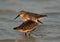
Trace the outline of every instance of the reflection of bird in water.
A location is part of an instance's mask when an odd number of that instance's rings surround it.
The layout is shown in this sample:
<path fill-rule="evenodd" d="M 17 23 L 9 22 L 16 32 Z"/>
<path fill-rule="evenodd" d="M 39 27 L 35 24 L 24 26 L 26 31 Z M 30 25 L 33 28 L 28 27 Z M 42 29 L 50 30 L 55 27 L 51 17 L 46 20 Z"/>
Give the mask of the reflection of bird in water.
<path fill-rule="evenodd" d="M 36 27 L 38 24 L 38 23 L 30 20 L 26 20 L 28 21 L 23 22 L 20 26 L 12 28 L 15 30 L 19 30 L 17 31 L 24 32 L 26 36 L 27 34 L 25 33 L 33 31 Z"/>
<path fill-rule="evenodd" d="M 30 12 L 27 12 L 23 10 L 21 10 L 17 17 L 14 18 L 16 19 L 20 16 L 22 20 L 22 21 L 26 22 L 24 21 L 31 20 L 35 22 L 39 22 L 42 23 L 40 20 L 48 16 L 46 15 L 42 15 Z"/>

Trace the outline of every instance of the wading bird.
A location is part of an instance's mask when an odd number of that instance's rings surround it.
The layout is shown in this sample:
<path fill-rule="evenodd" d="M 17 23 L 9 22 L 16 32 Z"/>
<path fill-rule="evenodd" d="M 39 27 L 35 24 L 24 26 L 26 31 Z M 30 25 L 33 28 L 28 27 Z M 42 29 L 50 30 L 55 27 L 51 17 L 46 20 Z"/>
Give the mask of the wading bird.
<path fill-rule="evenodd" d="M 35 22 L 41 22 L 39 23 L 43 24 L 40 20 L 48 16 L 46 15 L 42 15 L 30 12 L 28 12 L 23 10 L 22 9 L 19 13 L 14 19 L 16 19 L 20 16 L 23 22 L 28 21 L 26 20 L 31 20 Z"/>
<path fill-rule="evenodd" d="M 25 33 L 25 37 L 29 31 L 29 33 L 36 29 L 36 27 L 38 24 L 37 22 L 34 22 L 34 21 L 28 20 L 22 23 L 22 24 L 16 27 L 13 28 L 15 30 L 18 30 L 18 31 L 23 32 Z M 30 34 L 29 35 L 30 35 Z"/>

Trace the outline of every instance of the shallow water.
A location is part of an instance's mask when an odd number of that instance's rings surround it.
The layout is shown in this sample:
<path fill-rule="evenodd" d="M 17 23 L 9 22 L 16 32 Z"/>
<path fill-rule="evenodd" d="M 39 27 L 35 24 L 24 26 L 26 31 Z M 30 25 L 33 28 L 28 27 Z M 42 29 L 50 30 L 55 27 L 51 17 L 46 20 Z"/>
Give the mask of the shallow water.
<path fill-rule="evenodd" d="M 50 41 L 51 42 L 51 41 L 55 42 L 58 41 L 59 42 L 60 40 L 60 16 L 59 18 L 60 14 L 59 13 L 53 14 L 54 13 L 49 14 L 51 13 L 45 13 L 49 16 L 48 17 L 42 20 L 41 21 L 45 24 L 40 24 L 39 22 L 39 26 L 36 27 L 37 29 L 31 33 L 31 36 L 33 37 L 29 38 L 31 40 L 32 39 L 34 42 L 35 38 L 37 42 L 38 41 L 39 42 L 39 41 L 43 42 L 47 41 L 46 42 Z M 16 20 L 14 20 L 14 17 L 18 16 L 16 14 L 18 13 L 14 12 L 13 11 L 13 15 L 11 12 L 7 13 L 9 12 L 2 13 L 4 12 L 0 12 L 0 39 L 16 39 L 24 41 L 25 40 L 21 38 L 25 38 L 23 35 L 22 37 L 22 33 L 17 31 L 13 30 L 13 28 L 21 24 L 22 22 L 23 21 L 19 20 L 19 18 Z M 40 37 L 42 33 L 43 37 L 43 38 Z M 27 40 L 28 37 L 26 37 L 26 40 Z M 11 14 L 10 15 L 10 13 L 11 13 Z M 43 14 L 44 14 L 44 13 L 43 12 Z M 56 17 L 57 16 L 59 17 Z M 29 40 L 28 39 L 28 41 L 29 41 Z M 33 40 L 33 39 L 34 39 L 34 40 Z"/>
<path fill-rule="evenodd" d="M 0 41 L 2 39 L 3 40 L 3 39 L 18 39 L 18 40 L 21 40 L 21 42 L 60 42 L 60 8 L 59 7 L 60 6 L 60 1 L 58 0 L 55 1 L 54 0 L 51 0 L 51 1 L 47 1 L 46 0 L 45 1 L 44 0 L 42 1 L 40 0 L 40 3 L 39 0 L 38 1 L 28 1 L 26 0 L 26 1 L 13 1 L 13 2 L 11 2 L 9 1 L 7 2 L 6 0 L 5 3 L 2 4 L 0 4 L 0 9 L 2 6 L 3 10 L 0 10 Z M 39 26 L 36 27 L 37 29 L 31 33 L 31 37 L 26 37 L 21 32 L 16 31 L 12 29 L 15 27 L 19 25 L 23 22 L 20 20 L 20 18 L 17 19 L 17 20 L 14 20 L 14 18 L 17 16 L 18 13 L 17 11 L 18 9 L 23 9 L 28 11 L 35 12 L 35 13 L 42 13 L 42 14 L 45 14 L 48 15 L 48 17 L 42 20 L 41 20 L 44 24 L 41 24 L 39 23 Z M 5 9 L 6 9 L 7 6 L 7 9 L 13 9 L 8 11 L 7 10 L 4 10 L 4 7 L 5 7 Z M 43 37 L 41 37 L 41 33 Z M 3 2 L 3 1 L 0 1 L 0 2 Z M 7 4 L 8 2 L 9 4 Z M 39 6 L 38 4 L 40 4 Z M 12 10 L 14 10 L 13 12 Z M 9 2 L 10 2 L 10 3 Z M 17 3 L 18 2 L 18 3 Z M 12 5 L 11 5 L 12 4 Z M 16 7 L 15 7 L 16 6 Z M 16 11 L 16 12 L 15 11 Z"/>

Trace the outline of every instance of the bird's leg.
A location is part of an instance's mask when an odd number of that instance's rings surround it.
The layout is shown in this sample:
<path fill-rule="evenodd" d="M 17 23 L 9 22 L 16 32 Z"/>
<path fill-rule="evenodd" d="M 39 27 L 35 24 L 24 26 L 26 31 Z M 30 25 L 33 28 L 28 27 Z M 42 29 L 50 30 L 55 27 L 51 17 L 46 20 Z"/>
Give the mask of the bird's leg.
<path fill-rule="evenodd" d="M 25 33 L 25 36 L 27 36 L 27 33 Z"/>
<path fill-rule="evenodd" d="M 20 15 L 19 14 L 13 19 L 17 19 Z"/>
<path fill-rule="evenodd" d="M 42 24 L 44 23 L 38 20 L 36 21 L 40 22 Z"/>
<path fill-rule="evenodd" d="M 29 35 L 30 37 L 30 32 Z"/>

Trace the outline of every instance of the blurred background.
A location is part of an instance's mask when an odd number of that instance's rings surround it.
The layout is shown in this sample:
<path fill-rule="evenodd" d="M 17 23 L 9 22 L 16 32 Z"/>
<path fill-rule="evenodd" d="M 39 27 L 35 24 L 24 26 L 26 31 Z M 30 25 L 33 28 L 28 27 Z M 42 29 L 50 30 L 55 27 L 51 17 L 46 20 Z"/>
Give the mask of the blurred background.
<path fill-rule="evenodd" d="M 11 41 L 10 39 L 18 39 L 21 40 L 21 38 L 24 38 L 24 39 L 22 39 L 23 41 L 20 42 L 24 42 L 25 37 L 21 35 L 23 33 L 13 30 L 14 27 L 19 26 L 23 22 L 20 20 L 20 18 L 18 18 L 17 20 L 14 20 L 14 19 L 18 14 L 20 10 L 25 10 L 25 11 L 33 12 L 33 13 L 44 14 L 48 15 L 48 17 L 42 20 L 41 20 L 44 24 L 39 24 L 39 25 L 35 31 L 33 31 L 33 33 L 34 35 L 32 35 L 32 37 L 30 38 L 30 40 L 28 40 L 27 38 L 25 42 L 28 42 L 31 41 L 31 42 L 60 42 L 60 0 L 0 0 L 0 40 L 5 40 L 5 39 L 9 39 Z M 40 34 L 46 35 L 43 38 L 40 38 Z M 42 27 L 42 30 L 41 30 Z M 38 35 L 36 36 L 36 35 Z M 28 40 L 28 41 L 27 40 Z M 31 41 L 32 40 L 32 41 Z M 2 41 L 1 42 L 2 42 Z"/>
<path fill-rule="evenodd" d="M 0 0 L 0 9 L 10 9 L 10 10 L 18 11 L 18 10 L 23 9 L 23 10 L 33 11 L 37 13 L 41 13 L 41 12 L 60 12 L 59 10 L 60 10 L 60 0 Z M 36 12 L 37 11 L 37 12 Z"/>

